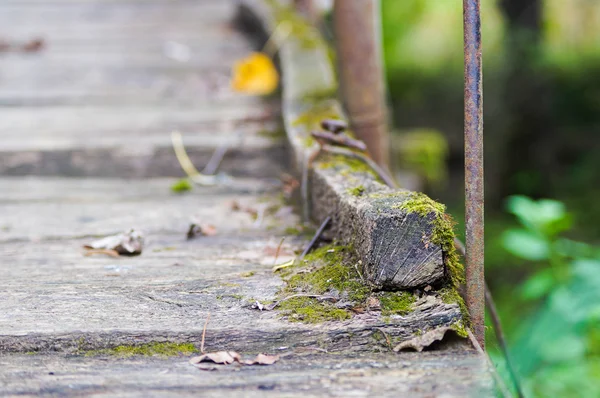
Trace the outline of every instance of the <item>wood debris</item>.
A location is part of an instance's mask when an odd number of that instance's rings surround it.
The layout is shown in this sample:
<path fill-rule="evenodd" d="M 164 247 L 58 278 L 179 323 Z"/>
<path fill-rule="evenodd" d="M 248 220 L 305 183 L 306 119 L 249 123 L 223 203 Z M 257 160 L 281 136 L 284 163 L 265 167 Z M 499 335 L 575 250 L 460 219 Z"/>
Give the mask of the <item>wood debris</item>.
<path fill-rule="evenodd" d="M 143 235 L 134 229 L 132 229 L 127 232 L 114 235 L 103 238 L 83 246 L 88 252 L 84 255 L 103 254 L 114 256 L 114 254 L 126 256 L 135 256 L 141 254 L 144 241 Z"/>
<path fill-rule="evenodd" d="M 212 236 L 216 235 L 217 231 L 216 226 L 209 224 L 201 224 L 191 223 L 189 227 L 186 235 L 188 240 L 190 240 L 198 236 Z"/>

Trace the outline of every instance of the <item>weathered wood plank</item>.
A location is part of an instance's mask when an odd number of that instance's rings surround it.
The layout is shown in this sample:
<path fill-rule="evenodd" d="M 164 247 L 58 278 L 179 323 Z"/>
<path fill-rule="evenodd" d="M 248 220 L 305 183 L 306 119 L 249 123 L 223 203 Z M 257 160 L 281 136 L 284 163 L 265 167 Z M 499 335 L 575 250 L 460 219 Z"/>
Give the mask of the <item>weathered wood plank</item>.
<path fill-rule="evenodd" d="M 187 363 L 187 358 L 136 358 L 130 359 L 65 357 L 54 355 L 11 355 L 0 358 L 3 373 L 0 377 L 0 395 L 34 396 L 49 394 L 66 397 L 81 395 L 135 397 L 159 396 L 248 397 L 396 397 L 400 396 L 421 397 L 442 396 L 446 397 L 489 396 L 492 392 L 478 359 L 457 352 L 447 353 L 421 353 L 417 355 L 406 353 L 399 357 L 387 354 L 363 354 L 344 358 L 316 352 L 291 352 L 287 350 L 277 350 L 282 357 L 276 365 L 265 367 L 240 367 L 233 365 L 214 372 L 202 372 Z"/>
<path fill-rule="evenodd" d="M 153 181 L 139 180 L 81 180 L 75 179 L 1 178 L 0 185 L 3 189 L 0 195 L 2 229 L 0 233 L 0 241 L 31 240 L 42 240 L 51 238 L 106 235 L 133 228 L 139 229 L 147 234 L 162 233 L 175 233 L 184 236 L 193 217 L 210 224 L 223 224 L 219 226 L 222 234 L 233 233 L 240 228 L 251 228 L 253 221 L 247 214 L 231 211 L 231 201 L 249 196 L 255 208 L 266 206 L 255 203 L 257 198 L 247 194 L 260 195 L 272 194 L 277 186 L 268 181 L 251 179 L 247 180 L 233 180 L 230 186 L 214 187 L 200 187 L 184 196 L 170 192 L 171 179 L 161 179 Z"/>
<path fill-rule="evenodd" d="M 449 271 L 444 249 L 439 241 L 436 220 L 444 213 L 426 206 L 419 211 L 409 210 L 413 198 L 427 198 L 405 190 L 394 190 L 383 184 L 373 169 L 363 161 L 344 155 L 334 156 L 323 151 L 319 157 L 313 158 L 320 147 L 311 136 L 311 131 L 321 129 L 321 121 L 325 119 L 346 119 L 335 95 L 337 84 L 326 46 L 306 46 L 299 37 L 289 37 L 279 51 L 284 81 L 283 104 L 283 115 L 286 132 L 291 145 L 296 172 L 305 177 L 304 184 L 306 209 L 318 224 L 330 215 L 332 235 L 344 242 L 353 246 L 362 262 L 364 272 L 370 283 L 379 288 L 392 290 L 411 289 L 428 285 L 440 285 L 449 280 Z M 249 16 L 247 22 L 252 24 L 252 18 L 261 18 L 272 29 L 275 23 L 267 9 L 263 8 L 262 15 Z M 247 13 L 254 13 L 249 7 Z M 262 21 L 254 19 L 254 24 Z"/>
<path fill-rule="evenodd" d="M 5 179 L 0 184 L 6 196 L 0 196 L 2 225 L 0 240 L 0 254 L 11 269 L 0 275 L 0 282 L 4 288 L 0 294 L 0 349 L 5 351 L 57 350 L 71 351 L 85 344 L 93 348 L 163 339 L 199 342 L 203 324 L 197 320 L 211 311 L 214 327 L 213 344 L 239 350 L 270 350 L 280 345 L 299 346 L 325 345 L 332 350 L 371 350 L 382 343 L 377 334 L 381 329 L 395 341 L 408 338 L 419 330 L 455 323 L 460 317 L 459 306 L 431 298 L 426 300 L 409 315 L 385 321 L 379 312 L 356 315 L 351 320 L 315 326 L 286 322 L 273 311 L 259 312 L 248 307 L 255 300 L 272 300 L 284 282 L 270 270 L 275 262 L 273 252 L 286 228 L 296 225 L 298 218 L 289 212 L 267 213 L 258 228 L 251 215 L 231 210 L 230 201 L 234 199 L 257 209 L 271 205 L 259 196 L 270 184 L 240 181 L 229 187 L 204 188 L 187 195 L 170 194 L 165 180 L 147 182 L 58 180 L 42 182 L 36 179 L 18 180 Z M 91 236 L 112 234 L 132 227 L 142 230 L 147 238 L 147 247 L 139 257 L 124 258 L 82 257 L 80 246 Z M 217 226 L 218 235 L 185 242 L 184 237 L 191 218 Z M 279 261 L 290 258 L 304 241 L 291 238 L 285 243 Z M 242 273 L 250 270 L 256 273 L 246 278 Z"/>

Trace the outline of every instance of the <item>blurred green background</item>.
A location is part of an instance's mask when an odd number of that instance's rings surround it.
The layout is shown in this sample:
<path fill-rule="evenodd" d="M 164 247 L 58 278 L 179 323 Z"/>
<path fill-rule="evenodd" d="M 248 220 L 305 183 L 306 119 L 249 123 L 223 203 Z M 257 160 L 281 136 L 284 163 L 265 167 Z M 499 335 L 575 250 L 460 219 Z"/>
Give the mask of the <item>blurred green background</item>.
<path fill-rule="evenodd" d="M 589 290 L 600 291 L 600 101 L 600 0 L 485 0 L 481 3 L 484 76 L 484 116 L 486 196 L 486 278 L 497 302 L 511 351 L 527 396 L 600 397 L 600 297 Z M 439 178 L 428 178 L 426 193 L 446 204 L 459 223 L 458 228 L 462 236 L 464 215 L 463 132 L 463 55 L 462 0 L 382 0 L 383 43 L 390 104 L 395 134 L 413 140 L 418 131 L 437 132 L 447 141 L 436 157 L 420 168 Z M 491 327 L 487 337 L 491 354 L 506 377 Z"/>

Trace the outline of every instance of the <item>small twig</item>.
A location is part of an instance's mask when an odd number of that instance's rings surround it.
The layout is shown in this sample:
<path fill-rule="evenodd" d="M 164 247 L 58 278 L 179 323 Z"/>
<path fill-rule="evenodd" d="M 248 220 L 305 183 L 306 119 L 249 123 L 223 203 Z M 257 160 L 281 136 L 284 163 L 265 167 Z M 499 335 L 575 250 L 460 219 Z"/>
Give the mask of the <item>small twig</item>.
<path fill-rule="evenodd" d="M 232 142 L 227 142 L 216 148 L 209 161 L 206 165 L 202 171 L 202 174 L 207 175 L 214 175 L 218 169 L 224 157 L 229 149 L 232 145 Z M 238 132 L 235 137 L 236 143 L 243 138 L 243 132 Z"/>
<path fill-rule="evenodd" d="M 337 147 L 330 145 L 323 145 L 321 150 L 329 153 L 347 156 L 363 161 L 365 163 L 375 171 L 378 176 L 383 180 L 385 184 L 392 188 L 398 188 L 398 185 L 390 175 L 370 158 L 364 155 L 342 147 Z"/>
<path fill-rule="evenodd" d="M 183 170 L 191 181 L 200 185 L 215 185 L 217 182 L 216 177 L 212 175 L 206 175 L 199 172 L 195 167 L 188 156 L 183 143 L 181 133 L 175 131 L 171 133 L 172 145 L 177 159 Z"/>
<path fill-rule="evenodd" d="M 365 152 L 367 149 L 366 144 L 362 141 L 352 138 L 343 133 L 335 133 L 327 131 L 314 131 L 310 133 L 312 137 L 323 145 L 329 144 L 338 145 L 344 147 L 356 149 Z"/>
<path fill-rule="evenodd" d="M 358 274 L 360 278 L 363 282 L 366 282 L 358 266 L 358 265 L 363 263 L 362 262 L 360 259 L 358 263 L 354 263 L 354 267 Z"/>
<path fill-rule="evenodd" d="M 496 338 L 501 351 L 505 358 L 507 368 L 516 391 L 519 398 L 523 398 L 524 396 L 519 379 L 510 357 L 499 315 L 496 308 L 495 301 L 487 284 L 485 281 L 485 303 L 492 321 Z M 455 236 L 454 241 L 455 247 L 462 256 L 464 257 L 466 253 L 465 245 L 457 238 Z"/>
<path fill-rule="evenodd" d="M 288 21 L 284 21 L 279 23 L 274 30 L 263 47 L 262 52 L 267 54 L 272 58 L 278 50 L 283 41 L 287 38 L 292 31 L 292 24 Z"/>
<path fill-rule="evenodd" d="M 489 367 L 499 389 L 502 393 L 505 398 L 511 398 L 512 396 L 506 385 L 502 379 L 497 372 L 496 368 L 491 361 L 488 354 L 484 351 L 470 329 L 467 328 L 467 333 L 470 340 L 473 345 L 479 354 L 481 354 L 485 359 L 488 366 Z"/>
<path fill-rule="evenodd" d="M 375 329 L 382 333 L 391 351 L 393 351 L 393 346 L 391 340 L 388 335 L 387 335 L 383 329 L 379 328 Z"/>
<path fill-rule="evenodd" d="M 98 254 L 102 254 L 117 258 L 121 256 L 120 255 L 116 250 L 112 249 L 87 249 L 85 253 L 84 252 L 84 256 L 90 256 Z"/>
<path fill-rule="evenodd" d="M 186 152 L 184 147 L 181 133 L 174 131 L 171 135 L 172 144 L 178 161 L 179 161 L 180 165 L 188 177 L 192 178 L 196 176 L 201 174 L 194 166 Z"/>
<path fill-rule="evenodd" d="M 276 250 L 275 256 L 273 264 L 273 266 L 275 266 L 278 258 L 279 256 L 280 250 L 285 239 L 285 237 L 283 237 L 280 242 Z"/>
<path fill-rule="evenodd" d="M 485 299 L 493 325 L 496 338 L 506 361 L 507 368 L 516 391 L 519 398 L 523 398 L 524 396 L 517 373 L 510 358 L 501 323 L 493 297 L 487 283 L 485 283 Z"/>
<path fill-rule="evenodd" d="M 210 311 L 207 316 L 203 330 L 201 341 L 201 350 L 200 350 L 202 354 L 205 354 L 204 346 L 206 330 L 207 329 L 207 325 L 210 319 Z"/>
<path fill-rule="evenodd" d="M 321 236 L 327 226 L 331 220 L 331 216 L 327 216 L 325 220 L 322 223 L 317 231 L 302 253 L 300 257 L 301 261 L 310 251 L 314 246 Z"/>
<path fill-rule="evenodd" d="M 294 265 L 295 261 L 295 259 L 292 259 L 285 263 L 278 265 L 274 266 L 272 270 L 274 273 L 284 268 L 286 268 Z"/>

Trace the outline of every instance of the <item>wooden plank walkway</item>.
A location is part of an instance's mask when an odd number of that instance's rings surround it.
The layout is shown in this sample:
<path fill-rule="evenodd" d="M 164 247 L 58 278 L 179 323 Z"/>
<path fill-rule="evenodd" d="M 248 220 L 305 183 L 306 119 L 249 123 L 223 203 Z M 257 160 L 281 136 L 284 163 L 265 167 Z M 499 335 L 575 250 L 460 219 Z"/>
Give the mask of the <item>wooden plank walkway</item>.
<path fill-rule="evenodd" d="M 463 396 L 490 392 L 489 376 L 480 356 L 460 348 L 420 353 L 375 352 L 358 343 L 360 335 L 368 336 L 370 318 L 312 326 L 283 321 L 275 313 L 248 308 L 253 300 L 271 300 L 284 282 L 271 271 L 279 242 L 285 237 L 277 262 L 287 261 L 306 244 L 306 237 L 289 235 L 288 230 L 299 226 L 299 217 L 281 200 L 279 176 L 287 168 L 285 146 L 279 135 L 266 133 L 279 129 L 279 102 L 239 96 L 228 88 L 231 63 L 252 50 L 248 41 L 230 25 L 237 6 L 234 0 L 3 0 L 0 4 L 0 40 L 18 44 L 40 36 L 46 45 L 37 53 L 0 52 L 0 287 L 0 396 L 7 396 L 291 396 Z M 200 371 L 188 363 L 188 358 L 85 356 L 92 349 L 156 342 L 200 343 L 204 322 L 211 313 L 205 345 L 209 351 L 224 349 L 249 353 L 268 352 L 281 354 L 281 361 L 270 367 L 230 367 L 214 372 Z M 169 132 L 179 130 L 195 165 L 204 165 L 217 147 L 232 145 L 220 168 L 234 177 L 227 185 L 200 187 L 185 195 L 173 194 L 169 187 L 182 173 L 172 150 Z M 83 257 L 82 244 L 131 228 L 143 231 L 146 241 L 141 257 Z M 216 226 L 217 234 L 186 241 L 187 229 L 192 219 Z M 258 221 L 250 214 L 232 209 L 232 201 L 265 213 Z M 405 328 L 414 327 L 407 316 Z M 325 353 L 322 345 L 337 353 Z"/>

